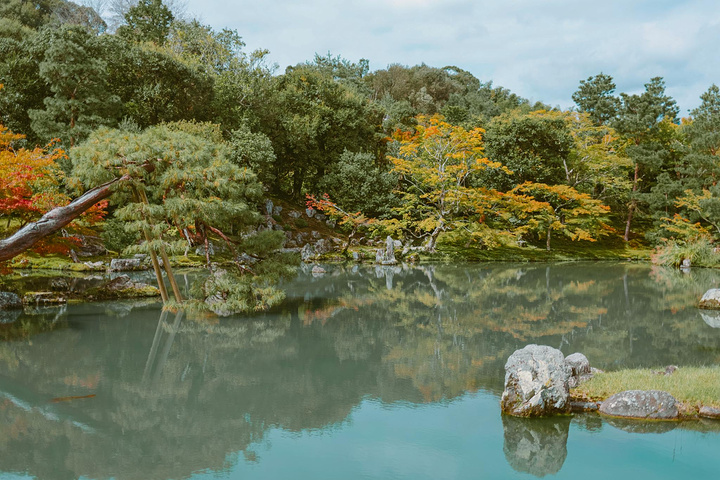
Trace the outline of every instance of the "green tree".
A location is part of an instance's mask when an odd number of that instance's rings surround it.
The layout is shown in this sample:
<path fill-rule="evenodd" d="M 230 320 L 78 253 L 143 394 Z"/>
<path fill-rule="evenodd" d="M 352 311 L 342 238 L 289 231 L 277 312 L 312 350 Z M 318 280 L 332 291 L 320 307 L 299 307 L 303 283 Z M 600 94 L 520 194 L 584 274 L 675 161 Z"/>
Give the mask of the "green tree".
<path fill-rule="evenodd" d="M 375 156 L 368 153 L 357 153 L 346 151 L 340 157 L 338 161 L 319 183 L 318 190 L 328 193 L 337 203 L 343 209 L 349 212 L 362 212 L 370 217 L 379 218 L 388 218 L 393 208 L 397 207 L 399 203 L 399 197 L 394 193 L 398 183 L 398 176 L 377 164 Z"/>
<path fill-rule="evenodd" d="M 654 77 L 645 86 L 645 91 L 641 94 L 621 94 L 621 106 L 619 116 L 613 123 L 614 127 L 626 141 L 625 153 L 633 163 L 632 184 L 632 192 L 628 203 L 624 237 L 625 241 L 629 240 L 633 218 L 638 209 L 642 192 L 650 190 L 663 166 L 670 158 L 667 146 L 672 136 L 672 125 L 677 121 L 678 108 L 674 100 L 665 93 L 665 83 L 661 77 Z"/>
<path fill-rule="evenodd" d="M 565 183 L 566 175 L 565 166 L 568 161 L 574 142 L 565 120 L 559 116 L 549 115 L 542 111 L 525 114 L 517 113 L 499 116 L 492 121 L 485 136 L 488 157 L 512 170 L 512 176 L 501 170 L 494 171 L 489 170 L 483 177 L 487 185 L 500 190 L 507 191 L 519 184 L 529 181 L 551 184 Z"/>
<path fill-rule="evenodd" d="M 247 235 L 260 219 L 258 208 L 263 189 L 252 172 L 229 161 L 227 145 L 212 140 L 215 129 L 212 125 L 198 126 L 186 122 L 153 127 L 138 133 L 103 128 L 94 132 L 88 140 L 71 151 L 75 178 L 84 185 L 94 185 L 122 175 L 131 178 L 111 199 L 118 207 L 114 215 L 126 223 L 126 230 L 142 233 L 147 238 L 142 247 L 146 251 L 161 251 L 165 248 L 181 250 L 187 245 L 204 245 L 209 259 L 207 247 L 210 237 L 227 243 L 237 267 L 236 271 L 216 274 L 201 288 L 203 300 L 213 298 L 208 304 L 217 312 L 231 312 L 266 308 L 280 300 L 283 294 L 272 283 L 288 271 L 288 256 L 277 252 L 284 240 L 283 232 L 268 231 L 253 235 Z M 249 259 L 244 260 L 236 255 L 240 249 Z"/>
<path fill-rule="evenodd" d="M 399 176 L 403 185 L 401 206 L 396 208 L 402 228 L 411 235 L 428 238 L 425 248 L 429 252 L 434 252 L 439 235 L 469 221 L 468 214 L 482 212 L 487 196 L 486 190 L 470 188 L 471 177 L 488 168 L 504 169 L 498 162 L 492 162 L 484 157 L 483 130 L 478 128 L 468 131 L 461 127 L 449 125 L 441 116 L 425 117 L 420 115 L 415 132 L 399 133 L 396 137 L 399 143 L 396 156 L 389 156 L 395 174 Z"/>
<path fill-rule="evenodd" d="M 380 111 L 375 108 L 352 88 L 337 82 L 330 76 L 317 68 L 305 64 L 287 68 L 286 74 L 273 79 L 273 90 L 268 107 L 260 111 L 262 130 L 272 141 L 277 160 L 275 164 L 275 190 L 298 197 L 303 194 L 305 182 L 316 185 L 336 163 L 345 150 L 375 152 L 380 153 L 383 138 L 380 134 Z"/>
<path fill-rule="evenodd" d="M 174 16 L 168 7 L 164 4 L 162 0 L 139 0 L 136 5 L 130 8 L 124 17 L 126 25 L 121 26 L 118 30 L 118 34 L 129 39 L 142 42 L 152 42 L 158 45 L 162 45 L 165 41 L 170 31 Z"/>
<path fill-rule="evenodd" d="M 613 95 L 616 87 L 612 77 L 601 72 L 598 75 L 589 77 L 587 80 L 581 80 L 580 85 L 577 91 L 573 93 L 572 98 L 581 112 L 587 112 L 595 125 L 605 125 L 614 120 L 617 116 L 619 112 L 621 103 L 619 99 Z"/>
<path fill-rule="evenodd" d="M 42 61 L 39 66 L 39 75 L 48 85 L 53 95 L 44 99 L 44 109 L 34 109 L 29 111 L 33 129 L 38 137 L 46 142 L 58 136 L 65 145 L 72 146 L 84 139 L 95 129 L 103 125 L 114 125 L 119 111 L 119 98 L 108 93 L 106 79 L 106 63 L 102 60 L 101 51 L 97 37 L 92 36 L 85 28 L 73 25 L 64 25 L 57 29 L 47 30 L 42 33 L 42 40 L 47 45 Z"/>

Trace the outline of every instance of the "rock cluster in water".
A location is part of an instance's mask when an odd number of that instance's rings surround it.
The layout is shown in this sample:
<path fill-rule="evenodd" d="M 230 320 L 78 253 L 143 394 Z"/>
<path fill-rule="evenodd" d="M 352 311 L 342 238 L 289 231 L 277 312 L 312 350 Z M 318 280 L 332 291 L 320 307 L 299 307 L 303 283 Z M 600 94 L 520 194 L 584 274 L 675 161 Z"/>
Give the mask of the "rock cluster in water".
<path fill-rule="evenodd" d="M 514 416 L 525 417 L 534 417 L 582 411 L 598 411 L 605 415 L 616 417 L 639 419 L 671 420 L 679 417 L 677 402 L 669 393 L 655 390 L 649 391 L 634 390 L 622 392 L 612 396 L 599 405 L 591 402 L 570 402 L 569 390 L 590 379 L 597 370 L 592 369 L 587 358 L 582 353 L 575 353 L 564 357 L 560 350 L 547 346 L 541 346 L 532 344 L 514 352 L 509 358 L 505 366 L 505 388 L 500 402 L 503 413 Z M 671 375 L 677 367 L 672 366 L 659 374 Z"/>

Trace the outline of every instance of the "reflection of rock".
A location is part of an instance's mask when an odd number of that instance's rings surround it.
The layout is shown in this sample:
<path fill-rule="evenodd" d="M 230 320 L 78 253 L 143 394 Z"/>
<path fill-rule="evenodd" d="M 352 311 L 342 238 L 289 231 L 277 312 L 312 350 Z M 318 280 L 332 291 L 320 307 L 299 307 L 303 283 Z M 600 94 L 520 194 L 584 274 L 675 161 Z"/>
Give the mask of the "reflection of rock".
<path fill-rule="evenodd" d="M 0 324 L 7 323 L 11 323 L 15 322 L 22 312 L 22 310 L 15 309 L 11 310 L 0 310 Z"/>
<path fill-rule="evenodd" d="M 710 289 L 703 295 L 699 303 L 699 308 L 704 309 L 720 310 L 720 289 Z"/>
<path fill-rule="evenodd" d="M 616 417 L 621 417 L 645 419 L 668 420 L 677 418 L 679 414 L 675 398 L 667 392 L 655 390 L 646 391 L 638 390 L 630 390 L 613 395 L 602 403 L 599 410 L 603 414 Z"/>
<path fill-rule="evenodd" d="M 504 432 L 504 451 L 506 459 L 511 467 L 518 472 L 528 473 L 540 477 L 559 472 L 562 467 L 567 456 L 567 442 L 571 419 L 567 417 L 557 417 L 550 419 L 525 419 L 503 416 L 502 420 Z"/>
<path fill-rule="evenodd" d="M 668 432 L 676 428 L 679 422 L 662 421 L 650 422 L 643 420 L 612 417 L 606 418 L 607 423 L 618 429 L 632 433 L 640 433 L 642 434 L 655 433 L 659 434 Z"/>
<path fill-rule="evenodd" d="M 515 351 L 508 359 L 505 368 L 505 389 L 502 396 L 501 405 L 502 411 L 508 414 L 518 416 L 541 416 L 567 412 L 569 407 L 568 400 L 568 382 L 571 372 L 561 351 L 548 346 L 540 346 L 532 344 L 520 350 Z"/>
<path fill-rule="evenodd" d="M 700 314 L 704 322 L 708 325 L 713 328 L 720 328 L 720 311 L 701 311 Z"/>

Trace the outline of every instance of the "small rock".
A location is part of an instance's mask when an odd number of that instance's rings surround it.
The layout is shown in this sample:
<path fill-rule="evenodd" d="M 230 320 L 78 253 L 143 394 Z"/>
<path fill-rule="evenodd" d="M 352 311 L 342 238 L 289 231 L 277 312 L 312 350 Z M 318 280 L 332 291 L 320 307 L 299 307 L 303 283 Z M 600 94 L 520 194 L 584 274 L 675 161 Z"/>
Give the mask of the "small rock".
<path fill-rule="evenodd" d="M 284 207 L 279 206 L 275 206 L 273 209 L 273 215 L 278 215 L 282 212 L 283 208 Z"/>
<path fill-rule="evenodd" d="M 300 212 L 296 211 L 292 211 L 288 213 L 288 217 L 289 216 L 294 219 L 300 218 L 302 214 Z"/>
<path fill-rule="evenodd" d="M 708 406 L 704 406 L 700 408 L 698 413 L 700 417 L 707 418 L 716 419 L 720 419 L 720 409 L 718 408 Z"/>
<path fill-rule="evenodd" d="M 631 390 L 618 393 L 605 400 L 600 406 L 599 410 L 602 414 L 619 417 L 645 419 L 668 420 L 677 419 L 679 414 L 675 398 L 667 392 L 655 390 L 646 391 L 638 390 Z"/>
<path fill-rule="evenodd" d="M 306 215 L 311 218 L 316 214 L 316 210 L 310 207 L 309 206 L 306 210 Z"/>
<path fill-rule="evenodd" d="M 315 216 L 316 219 L 320 221 L 325 221 L 327 218 L 327 216 L 323 214 L 319 213 L 316 213 Z"/>
<path fill-rule="evenodd" d="M 362 259 L 361 258 L 360 254 L 357 252 L 352 252 L 353 261 L 356 262 L 361 262 Z"/>
<path fill-rule="evenodd" d="M 588 359 L 581 353 L 574 353 L 565 357 L 565 361 L 571 369 L 571 376 L 568 381 L 569 383 L 569 388 L 575 388 L 581 383 L 592 378 L 591 368 Z"/>
<path fill-rule="evenodd" d="M 274 204 L 273 204 L 272 200 L 268 199 L 267 199 L 265 203 L 265 207 L 266 213 L 268 216 L 272 215 L 273 213 Z"/>
<path fill-rule="evenodd" d="M 317 239 L 321 238 L 321 234 L 320 233 L 316 231 L 312 231 L 311 234 L 311 235 L 313 239 Z"/>
<path fill-rule="evenodd" d="M 704 294 L 699 303 L 699 308 L 704 309 L 709 309 L 716 310 L 720 309 L 720 289 L 710 289 Z"/>
<path fill-rule="evenodd" d="M 330 228 L 335 228 L 336 226 L 336 220 L 335 220 L 330 219 L 325 221 L 326 225 Z"/>
<path fill-rule="evenodd" d="M 682 260 L 681 264 L 681 268 L 685 269 L 689 269 L 691 266 L 691 260 L 688 258 L 686 258 Z"/>
<path fill-rule="evenodd" d="M 4 310 L 17 309 L 22 308 L 22 301 L 18 295 L 14 293 L 10 292 L 0 292 L 0 310 Z"/>
<path fill-rule="evenodd" d="M 403 247 L 403 243 L 399 240 L 394 240 L 393 242 L 394 248 L 395 250 L 399 249 Z"/>
<path fill-rule="evenodd" d="M 654 374 L 659 375 L 672 375 L 678 368 L 678 367 L 674 365 L 670 365 L 666 367 L 664 371 L 657 371 L 653 372 Z"/>
<path fill-rule="evenodd" d="M 326 272 L 326 270 L 321 267 L 316 265 L 312 269 L 312 275 L 315 276 L 321 276 L 325 274 Z"/>

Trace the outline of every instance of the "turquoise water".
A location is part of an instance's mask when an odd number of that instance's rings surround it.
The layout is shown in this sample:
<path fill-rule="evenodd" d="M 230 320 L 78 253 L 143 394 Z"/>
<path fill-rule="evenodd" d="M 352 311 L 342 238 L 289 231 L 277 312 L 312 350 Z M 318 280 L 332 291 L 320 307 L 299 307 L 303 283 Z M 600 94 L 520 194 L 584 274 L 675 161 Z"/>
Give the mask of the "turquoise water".
<path fill-rule="evenodd" d="M 499 264 L 390 268 L 325 266 L 329 273 L 317 277 L 305 270 L 285 286 L 289 295 L 283 306 L 269 313 L 223 319 L 196 319 L 183 314 L 161 314 L 157 303 L 102 303 L 27 311 L 0 327 L 0 405 L 0 478 L 178 479 L 183 478 L 316 479 L 617 478 L 716 478 L 720 462 L 720 424 L 712 422 L 658 423 L 610 422 L 596 415 L 527 420 L 502 417 L 499 408 L 504 362 L 512 351 L 532 342 L 585 353 L 594 366 L 611 370 L 627 366 L 720 364 L 720 324 L 714 316 L 702 315 L 693 306 L 704 290 L 720 284 L 720 272 L 695 270 L 689 274 L 637 265 L 607 264 L 525 265 Z"/>

